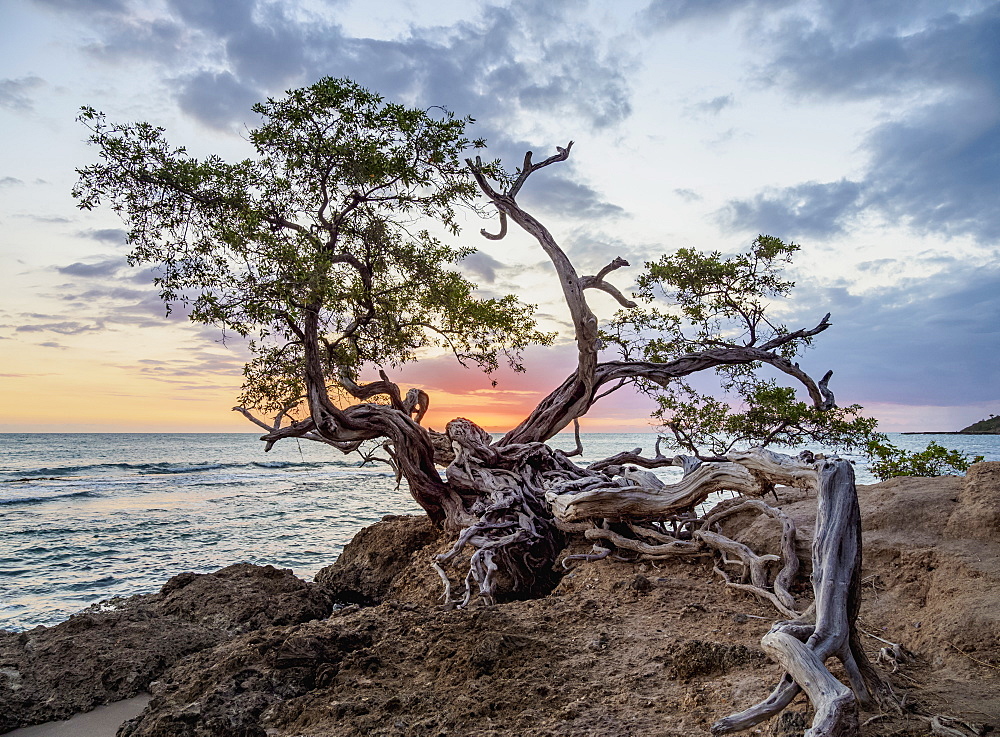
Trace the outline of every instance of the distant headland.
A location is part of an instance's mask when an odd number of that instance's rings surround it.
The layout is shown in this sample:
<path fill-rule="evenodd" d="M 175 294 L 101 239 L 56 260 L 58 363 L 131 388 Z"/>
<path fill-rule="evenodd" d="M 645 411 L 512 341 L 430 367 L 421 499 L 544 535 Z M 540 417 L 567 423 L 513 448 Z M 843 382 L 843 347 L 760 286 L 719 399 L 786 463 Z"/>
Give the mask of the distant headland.
<path fill-rule="evenodd" d="M 988 418 L 977 422 L 959 431 L 935 431 L 913 432 L 906 432 L 901 434 L 907 435 L 926 434 L 959 435 L 1000 435 L 1000 416 L 992 415 Z"/>

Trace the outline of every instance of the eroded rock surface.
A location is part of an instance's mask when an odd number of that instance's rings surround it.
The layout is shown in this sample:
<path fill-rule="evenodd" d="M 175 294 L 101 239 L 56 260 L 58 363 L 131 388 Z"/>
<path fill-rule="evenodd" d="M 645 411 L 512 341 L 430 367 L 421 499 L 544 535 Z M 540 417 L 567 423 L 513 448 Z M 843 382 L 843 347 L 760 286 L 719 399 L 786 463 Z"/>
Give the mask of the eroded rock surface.
<path fill-rule="evenodd" d="M 168 580 L 159 593 L 116 599 L 91 608 L 54 627 L 38 627 L 22 633 L 0 632 L 0 733 L 19 727 L 69 718 L 72 714 L 140 694 L 179 660 L 242 633 L 277 624 L 295 624 L 328 615 L 332 608 L 331 598 L 322 588 L 294 577 L 291 571 L 239 563 L 210 574 L 183 573 Z"/>
<path fill-rule="evenodd" d="M 348 543 L 335 563 L 318 571 L 315 581 L 327 589 L 337 602 L 371 605 L 380 603 L 387 597 L 394 579 L 413 563 L 413 554 L 439 538 L 441 532 L 425 517 L 388 515 L 376 524 L 363 529 Z"/>

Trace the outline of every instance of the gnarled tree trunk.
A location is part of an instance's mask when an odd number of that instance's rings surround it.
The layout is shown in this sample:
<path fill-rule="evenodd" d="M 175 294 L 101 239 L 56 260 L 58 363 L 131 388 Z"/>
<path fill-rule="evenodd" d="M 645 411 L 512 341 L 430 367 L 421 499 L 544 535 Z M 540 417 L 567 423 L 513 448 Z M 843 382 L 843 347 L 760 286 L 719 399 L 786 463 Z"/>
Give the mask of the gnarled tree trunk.
<path fill-rule="evenodd" d="M 359 386 L 346 377 L 339 384 L 361 402 L 379 394 L 389 398 L 389 405 L 363 403 L 341 409 L 330 399 L 321 367 L 317 315 L 307 311 L 304 335 L 309 419 L 282 427 L 280 415 L 272 427 L 258 420 L 269 444 L 283 437 L 308 437 L 348 450 L 367 439 L 381 438 L 398 475 L 405 479 L 414 498 L 435 522 L 458 535 L 451 548 L 431 562 L 442 578 L 446 603 L 466 607 L 478 596 L 484 603 L 545 591 L 552 583 L 553 567 L 569 533 L 581 533 L 596 544 L 590 559 L 603 558 L 613 547 L 650 559 L 724 552 L 715 570 L 730 585 L 753 593 L 785 615 L 762 640 L 762 646 L 786 668 L 786 674 L 768 699 L 713 726 L 718 734 L 744 729 L 779 712 L 803 689 L 817 710 L 810 737 L 856 734 L 858 702 L 866 703 L 876 678 L 857 641 L 855 626 L 859 599 L 860 523 L 853 471 L 847 461 L 802 455 L 796 459 L 757 449 L 713 459 L 641 457 L 638 449 L 583 468 L 544 442 L 588 412 L 596 400 L 628 382 L 640 380 L 661 385 L 706 369 L 735 364 L 766 363 L 800 382 L 819 411 L 834 407 L 828 374 L 818 383 L 781 353 L 786 344 L 821 333 L 830 326 L 828 314 L 813 328 L 784 332 L 763 343 L 713 345 L 668 361 L 598 361 L 598 323 L 586 300 L 586 289 L 604 290 L 627 308 L 636 306 L 604 278 L 628 263 L 617 257 L 595 275 L 581 277 L 547 229 L 517 204 L 516 195 L 533 171 L 567 159 L 573 142 L 554 156 L 534 165 L 529 151 L 517 179 L 502 193 L 492 188 L 477 160 L 468 164 L 482 191 L 500 212 L 500 232 L 487 238 L 503 238 L 510 218 L 536 239 L 555 267 L 574 326 L 578 358 L 576 369 L 516 427 L 497 441 L 467 418 L 450 421 L 444 434 L 432 433 L 419 424 L 429 402 L 425 394 L 412 389 L 405 399 L 383 373 L 381 381 Z M 799 564 L 794 554 L 794 524 L 780 512 L 755 499 L 702 518 L 695 511 L 713 492 L 730 490 L 758 498 L 778 484 L 816 490 L 820 502 L 813 552 L 814 604 L 803 612 L 789 592 Z M 780 555 L 759 555 L 711 529 L 718 518 L 750 506 L 777 519 L 784 527 Z M 635 466 L 650 468 L 668 465 L 683 467 L 683 480 L 670 486 Z M 851 686 L 837 682 L 824 665 L 830 656 L 842 661 Z M 457 565 L 465 567 L 464 583 L 455 584 L 448 572 Z M 725 569 L 736 560 L 743 568 L 739 582 Z M 769 564 L 782 561 L 777 578 L 768 580 Z M 434 463 L 448 463 L 443 479 Z"/>

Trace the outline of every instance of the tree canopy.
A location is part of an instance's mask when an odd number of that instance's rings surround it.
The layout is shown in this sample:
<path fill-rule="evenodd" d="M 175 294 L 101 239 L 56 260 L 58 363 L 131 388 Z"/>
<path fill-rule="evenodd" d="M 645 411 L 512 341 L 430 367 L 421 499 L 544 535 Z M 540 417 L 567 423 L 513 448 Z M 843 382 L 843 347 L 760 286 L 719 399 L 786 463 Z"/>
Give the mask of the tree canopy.
<path fill-rule="evenodd" d="M 464 137 L 472 118 L 459 118 L 444 109 L 420 110 L 394 104 L 348 80 L 325 78 L 313 85 L 253 106 L 262 123 L 248 132 L 256 157 L 232 164 L 212 155 L 200 160 L 167 143 L 163 129 L 146 123 L 114 124 L 90 107 L 80 114 L 102 161 L 81 169 L 74 195 L 85 210 L 106 203 L 128 223 L 129 263 L 153 265 L 163 301 L 188 307 L 192 319 L 249 337 L 254 359 L 247 365 L 241 405 L 270 413 L 286 410 L 305 395 L 306 330 L 315 330 L 324 386 L 354 381 L 363 365 L 391 368 L 415 359 L 421 349 L 443 345 L 462 361 L 492 372 L 503 360 L 520 369 L 520 352 L 526 345 L 552 340 L 534 327 L 533 307 L 512 296 L 486 299 L 476 296 L 474 287 L 454 266 L 474 249 L 449 247 L 427 229 L 434 225 L 457 233 L 456 209 L 472 205 L 476 186 L 459 155 L 465 148 L 485 145 Z"/>

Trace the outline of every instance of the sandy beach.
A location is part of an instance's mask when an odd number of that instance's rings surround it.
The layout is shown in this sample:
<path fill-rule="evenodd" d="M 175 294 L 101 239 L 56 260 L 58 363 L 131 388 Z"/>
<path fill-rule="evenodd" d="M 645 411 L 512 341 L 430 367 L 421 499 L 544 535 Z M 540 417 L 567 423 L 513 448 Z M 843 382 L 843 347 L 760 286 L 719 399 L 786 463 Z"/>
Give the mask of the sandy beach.
<path fill-rule="evenodd" d="M 8 733 L 4 733 L 3 737 L 115 737 L 120 726 L 126 721 L 138 715 L 146 706 L 151 698 L 148 693 L 96 708 L 90 712 L 79 714 L 66 721 L 56 721 L 17 729 Z"/>

